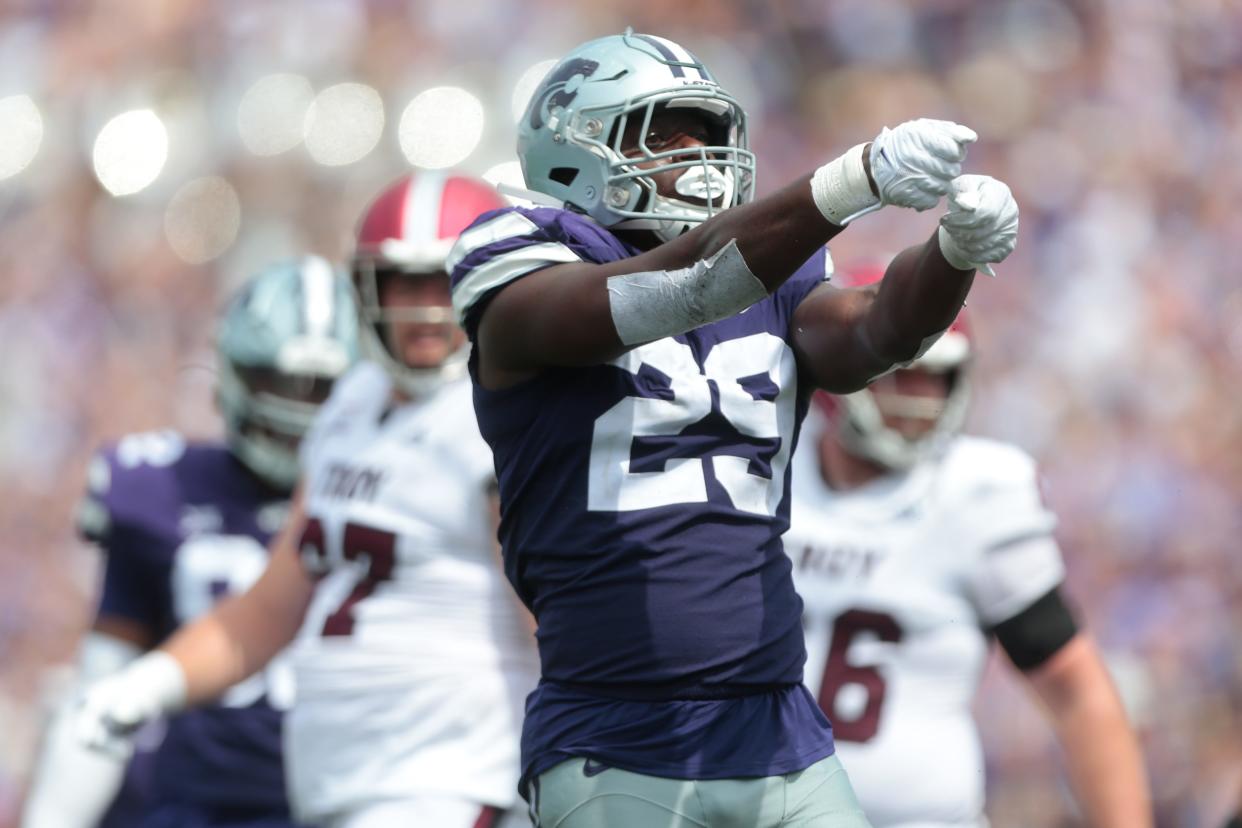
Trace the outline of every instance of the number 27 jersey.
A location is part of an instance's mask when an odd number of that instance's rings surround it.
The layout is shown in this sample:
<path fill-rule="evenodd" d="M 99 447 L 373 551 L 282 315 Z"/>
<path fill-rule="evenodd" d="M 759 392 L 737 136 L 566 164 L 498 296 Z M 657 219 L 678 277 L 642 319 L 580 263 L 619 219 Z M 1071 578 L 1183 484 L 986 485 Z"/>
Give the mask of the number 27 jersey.
<path fill-rule="evenodd" d="M 302 445 L 303 491 L 307 520 L 300 547 L 309 572 L 321 575 L 299 639 L 291 651 L 300 696 L 286 723 L 292 803 L 299 818 L 315 823 L 365 801 L 432 792 L 505 807 L 513 800 L 522 699 L 535 682 L 532 642 L 495 557 L 488 497 L 494 476 L 490 454 L 474 423 L 468 380 L 461 378 L 416 401 L 394 404 L 390 377 L 375 363 L 360 363 L 338 381 Z"/>

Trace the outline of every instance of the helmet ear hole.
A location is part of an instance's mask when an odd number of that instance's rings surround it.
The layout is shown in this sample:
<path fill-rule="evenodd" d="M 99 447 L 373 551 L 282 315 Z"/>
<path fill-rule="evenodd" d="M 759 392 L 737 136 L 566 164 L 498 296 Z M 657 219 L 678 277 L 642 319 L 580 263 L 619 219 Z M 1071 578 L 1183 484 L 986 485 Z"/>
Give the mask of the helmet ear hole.
<path fill-rule="evenodd" d="M 577 177 L 579 173 L 579 169 L 572 167 L 555 167 L 549 173 L 549 178 L 553 181 L 564 186 L 570 186 Z"/>

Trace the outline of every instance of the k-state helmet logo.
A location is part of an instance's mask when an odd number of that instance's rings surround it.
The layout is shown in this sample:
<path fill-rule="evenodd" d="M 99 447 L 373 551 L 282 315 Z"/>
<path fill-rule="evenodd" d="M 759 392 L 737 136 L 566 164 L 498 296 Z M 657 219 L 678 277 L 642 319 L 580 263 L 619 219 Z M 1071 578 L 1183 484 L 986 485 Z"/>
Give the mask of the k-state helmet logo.
<path fill-rule="evenodd" d="M 550 73 L 532 101 L 529 113 L 529 125 L 533 130 L 543 127 L 553 107 L 566 107 L 578 96 L 578 89 L 582 82 L 594 74 L 599 67 L 599 61 L 582 58 L 575 58 L 563 62 Z"/>

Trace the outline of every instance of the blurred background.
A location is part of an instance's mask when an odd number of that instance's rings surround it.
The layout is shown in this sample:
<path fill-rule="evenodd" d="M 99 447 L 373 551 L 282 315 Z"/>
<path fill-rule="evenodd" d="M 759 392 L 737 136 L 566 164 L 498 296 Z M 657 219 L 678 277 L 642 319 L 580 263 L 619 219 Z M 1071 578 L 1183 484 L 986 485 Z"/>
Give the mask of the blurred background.
<path fill-rule="evenodd" d="M 3 0 L 0 20 L 0 827 L 13 824 L 40 729 L 41 703 L 93 612 L 96 560 L 73 536 L 73 516 L 91 450 L 127 432 L 174 426 L 194 436 L 217 434 L 211 330 L 224 294 L 261 263 L 306 251 L 341 258 L 364 201 L 411 165 L 460 168 L 499 180 L 520 180 L 513 154 L 515 116 L 553 58 L 581 41 L 632 26 L 677 40 L 698 54 L 748 108 L 762 195 L 898 121 L 919 116 L 958 119 L 981 133 L 967 167 L 1008 181 L 1022 206 L 1022 241 L 994 280 L 978 279 L 970 302 L 980 342 L 971 430 L 1018 443 L 1039 458 L 1070 570 L 1070 589 L 1108 655 L 1144 739 L 1162 826 L 1215 826 L 1242 788 L 1242 286 L 1235 273 L 1242 258 L 1242 5 L 1232 0 L 632 0 L 568 5 L 544 0 Z M 989 814 L 998 826 L 1076 824 L 1047 728 L 1003 666 L 991 665 L 978 706 L 989 760 Z M 930 235 L 937 217 L 890 210 L 858 222 L 832 245 L 839 267 L 884 256 Z"/>

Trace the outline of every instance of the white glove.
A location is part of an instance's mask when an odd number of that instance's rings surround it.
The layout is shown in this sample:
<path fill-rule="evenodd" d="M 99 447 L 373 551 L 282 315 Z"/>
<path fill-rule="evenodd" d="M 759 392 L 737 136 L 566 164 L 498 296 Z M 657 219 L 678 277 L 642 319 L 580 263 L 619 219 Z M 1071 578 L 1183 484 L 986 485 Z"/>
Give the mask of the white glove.
<path fill-rule="evenodd" d="M 92 685 L 85 691 L 76 714 L 76 729 L 79 740 L 90 748 L 115 755 L 128 755 L 132 749 L 131 736 L 144 724 L 164 714 L 183 709 L 186 696 L 186 682 L 184 672 L 174 658 L 162 651 L 156 650 L 135 661 L 123 670 Z"/>
<path fill-rule="evenodd" d="M 961 165 L 966 156 L 966 145 L 978 139 L 976 133 L 967 127 L 949 121 L 919 119 L 906 122 L 891 130 L 886 128 L 872 141 L 870 152 L 870 172 L 880 196 L 873 193 L 862 160 L 864 145 L 858 145 L 814 173 L 811 180 L 812 196 L 816 205 L 827 219 L 842 227 L 854 219 L 889 204 L 923 211 L 932 207 L 948 192 L 951 181 L 961 174 Z"/>
<path fill-rule="evenodd" d="M 900 124 L 891 130 L 885 127 L 873 142 L 870 154 L 872 176 L 880 193 L 880 202 L 922 211 L 934 207 L 942 196 L 948 193 L 951 182 L 961 174 L 961 166 L 967 155 L 967 145 L 977 140 L 977 134 L 968 127 L 949 121 L 929 119 L 918 119 Z"/>
<path fill-rule="evenodd" d="M 953 180 L 948 199 L 948 210 L 941 219 L 937 238 L 944 258 L 954 267 L 962 270 L 975 269 L 990 275 L 995 275 L 989 264 L 1003 261 L 1015 248 L 1019 223 L 1019 209 L 1007 185 L 991 176 L 965 175 Z"/>

